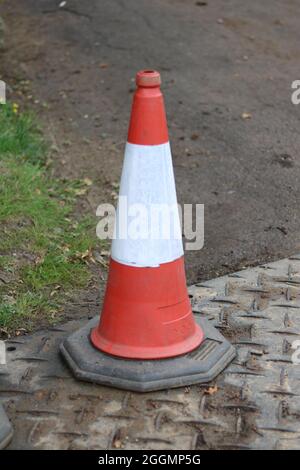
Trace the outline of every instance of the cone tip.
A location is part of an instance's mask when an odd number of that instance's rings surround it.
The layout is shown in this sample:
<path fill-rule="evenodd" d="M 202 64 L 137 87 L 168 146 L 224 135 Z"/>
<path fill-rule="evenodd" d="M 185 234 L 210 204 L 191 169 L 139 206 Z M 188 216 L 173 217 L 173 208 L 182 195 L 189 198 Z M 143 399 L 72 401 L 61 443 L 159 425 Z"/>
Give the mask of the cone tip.
<path fill-rule="evenodd" d="M 160 86 L 161 82 L 161 78 L 159 72 L 158 72 L 154 70 L 146 69 L 148 70 L 142 70 L 137 73 L 136 78 L 136 83 L 138 87 L 155 87 Z"/>

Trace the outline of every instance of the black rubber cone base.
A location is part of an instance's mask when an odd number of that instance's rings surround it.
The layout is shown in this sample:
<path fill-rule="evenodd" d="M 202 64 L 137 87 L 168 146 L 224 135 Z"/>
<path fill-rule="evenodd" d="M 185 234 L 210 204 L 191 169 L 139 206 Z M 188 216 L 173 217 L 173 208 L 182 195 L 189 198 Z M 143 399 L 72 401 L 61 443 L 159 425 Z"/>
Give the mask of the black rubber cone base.
<path fill-rule="evenodd" d="M 143 392 L 178 387 L 199 383 L 208 382 L 215 378 L 231 361 L 235 355 L 235 348 L 204 318 L 197 318 L 196 321 L 204 331 L 205 339 L 199 347 L 188 354 L 169 359 L 143 360 L 123 359 L 108 355 L 94 348 L 89 339 L 91 329 L 97 325 L 99 318 L 95 317 L 82 328 L 63 341 L 60 350 L 77 379 L 134 391 Z"/>
<path fill-rule="evenodd" d="M 13 434 L 12 426 L 11 425 L 3 408 L 1 404 L 0 405 L 0 450 L 5 448 L 10 442 L 12 438 Z"/>

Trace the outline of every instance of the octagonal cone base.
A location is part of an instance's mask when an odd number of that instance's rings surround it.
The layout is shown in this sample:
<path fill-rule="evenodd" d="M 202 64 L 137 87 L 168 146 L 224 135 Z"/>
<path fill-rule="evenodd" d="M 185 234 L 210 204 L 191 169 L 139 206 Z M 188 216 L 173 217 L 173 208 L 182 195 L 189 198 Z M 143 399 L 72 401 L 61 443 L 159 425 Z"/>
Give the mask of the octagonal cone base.
<path fill-rule="evenodd" d="M 95 317 L 83 327 L 64 340 L 60 348 L 62 354 L 77 379 L 128 390 L 142 392 L 185 386 L 198 383 L 208 382 L 215 378 L 231 361 L 235 356 L 235 348 L 204 318 L 196 318 L 196 321 L 203 330 L 205 339 L 198 348 L 187 354 L 167 359 L 144 360 L 126 359 L 110 356 L 93 347 L 90 341 L 91 330 L 97 325 L 99 318 Z"/>
<path fill-rule="evenodd" d="M 1 404 L 0 405 L 0 450 L 5 449 L 3 448 L 7 447 L 11 440 L 13 435 L 13 430 L 11 425 L 3 408 Z"/>

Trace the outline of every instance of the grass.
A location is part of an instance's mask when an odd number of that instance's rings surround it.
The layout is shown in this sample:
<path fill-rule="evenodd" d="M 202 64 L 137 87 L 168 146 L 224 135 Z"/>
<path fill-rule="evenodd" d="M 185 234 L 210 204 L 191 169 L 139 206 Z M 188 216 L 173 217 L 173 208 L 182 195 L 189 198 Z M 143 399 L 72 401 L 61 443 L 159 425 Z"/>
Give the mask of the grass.
<path fill-rule="evenodd" d="M 17 104 L 9 105 L 0 105 L 0 152 L 1 156 L 6 154 L 13 154 L 16 158 L 16 160 L 22 159 L 34 164 L 40 164 L 45 162 L 46 154 L 46 146 L 38 128 L 34 123 L 34 117 L 29 113 L 19 113 Z"/>
<path fill-rule="evenodd" d="M 76 288 L 83 288 L 92 276 L 87 262 L 96 243 L 95 228 L 95 221 L 88 217 L 77 221 L 73 214 L 76 198 L 84 191 L 85 181 L 65 181 L 49 176 L 46 164 L 47 148 L 32 116 L 26 113 L 20 114 L 17 105 L 0 105 L 0 333 L 12 334 L 21 329 L 30 330 L 38 324 L 57 321 L 60 317 L 60 308 L 68 295 Z"/>

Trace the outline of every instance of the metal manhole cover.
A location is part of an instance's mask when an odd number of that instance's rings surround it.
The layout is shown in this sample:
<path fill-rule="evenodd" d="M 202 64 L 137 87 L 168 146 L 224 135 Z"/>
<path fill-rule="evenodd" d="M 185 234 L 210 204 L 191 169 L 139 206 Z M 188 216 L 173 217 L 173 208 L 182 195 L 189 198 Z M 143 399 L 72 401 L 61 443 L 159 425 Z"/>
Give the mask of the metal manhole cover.
<path fill-rule="evenodd" d="M 51 330 L 43 331 L 8 342 L 8 368 L 0 373 L 0 397 L 14 426 L 15 432 L 10 449 L 109 449 L 113 448 L 136 449 L 255 449 L 300 449 L 300 366 L 292 362 L 293 342 L 300 339 L 300 255 L 277 262 L 249 269 L 190 287 L 195 316 L 204 316 L 215 326 L 236 346 L 238 354 L 232 364 L 212 383 L 142 394 L 123 391 L 97 385 L 75 381 L 58 354 L 59 345 L 64 338 L 85 323 L 77 320 Z M 209 340 L 200 354 L 209 354 L 215 344 Z"/>

